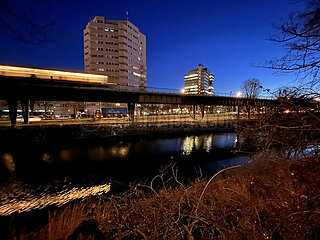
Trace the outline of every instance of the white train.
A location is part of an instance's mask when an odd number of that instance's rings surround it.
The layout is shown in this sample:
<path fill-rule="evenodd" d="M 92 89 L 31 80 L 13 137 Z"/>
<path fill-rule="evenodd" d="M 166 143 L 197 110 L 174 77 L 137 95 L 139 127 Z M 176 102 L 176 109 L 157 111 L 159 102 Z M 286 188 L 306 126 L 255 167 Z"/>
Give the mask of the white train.
<path fill-rule="evenodd" d="M 88 83 L 101 84 L 108 84 L 108 76 L 103 75 L 80 72 L 60 70 L 50 69 L 46 69 L 27 67 L 0 65 L 0 76 L 17 77 L 33 77 L 41 79 L 48 79 L 66 81 L 71 81 Z"/>

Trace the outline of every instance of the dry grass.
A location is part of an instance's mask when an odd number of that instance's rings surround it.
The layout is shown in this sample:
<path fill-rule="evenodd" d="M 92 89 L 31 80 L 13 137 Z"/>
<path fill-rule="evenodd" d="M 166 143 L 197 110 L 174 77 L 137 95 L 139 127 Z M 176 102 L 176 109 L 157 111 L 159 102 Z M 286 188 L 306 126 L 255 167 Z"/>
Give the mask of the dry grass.
<path fill-rule="evenodd" d="M 175 187 L 165 187 L 160 190 L 135 188 L 121 196 L 111 196 L 107 198 L 91 199 L 84 202 L 69 204 L 56 211 L 51 211 L 48 226 L 24 239 L 67 239 L 82 222 L 90 219 L 94 220 L 105 239 L 230 239 L 316 239 L 320 237 L 319 231 L 320 227 L 320 162 L 317 156 L 296 160 L 281 159 L 273 157 L 258 156 L 250 164 L 222 172 L 212 179 L 199 179 L 187 186 L 180 183 Z M 77 238 L 80 239 L 94 239 L 98 232 L 89 233 L 90 238 Z"/>
<path fill-rule="evenodd" d="M 33 234 L 28 234 L 21 239 L 42 239 L 51 240 L 66 239 L 66 237 L 71 235 L 78 226 L 84 221 L 88 220 L 90 211 L 88 208 L 88 204 L 80 204 L 74 203 L 66 205 L 62 208 L 55 211 L 49 211 L 49 222 L 46 227 L 43 228 L 37 232 L 31 233 Z"/>
<path fill-rule="evenodd" d="M 293 162 L 283 159 L 264 159 L 263 163 L 259 162 L 239 169 L 231 170 L 225 178 L 220 175 L 208 185 L 206 180 L 199 180 L 187 187 L 170 188 L 147 195 L 144 191 L 136 190 L 120 198 L 114 197 L 106 201 L 101 201 L 95 209 L 95 218 L 106 239 L 302 239 L 317 233 L 313 232 L 320 227 L 320 213 L 319 209 L 320 199 L 320 174 L 319 159 L 315 157 Z"/>

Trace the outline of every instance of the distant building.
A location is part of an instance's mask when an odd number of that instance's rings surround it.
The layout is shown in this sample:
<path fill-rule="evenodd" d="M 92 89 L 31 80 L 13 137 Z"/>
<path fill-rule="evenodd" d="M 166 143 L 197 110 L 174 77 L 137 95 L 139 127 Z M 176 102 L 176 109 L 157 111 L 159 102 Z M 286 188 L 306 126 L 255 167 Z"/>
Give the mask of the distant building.
<path fill-rule="evenodd" d="M 195 69 L 191 70 L 190 70 L 188 74 L 184 76 L 184 88 L 185 94 L 207 95 L 212 95 L 213 93 L 214 76 L 210 71 L 208 68 L 204 68 L 202 64 L 199 64 L 199 67 Z"/>
<path fill-rule="evenodd" d="M 128 20 L 111 20 L 103 17 L 97 16 L 88 23 L 83 33 L 84 35 L 84 50 L 85 72 L 104 74 L 108 76 L 110 82 L 126 86 L 139 87 L 146 87 L 146 36 L 139 31 L 139 29 Z"/>

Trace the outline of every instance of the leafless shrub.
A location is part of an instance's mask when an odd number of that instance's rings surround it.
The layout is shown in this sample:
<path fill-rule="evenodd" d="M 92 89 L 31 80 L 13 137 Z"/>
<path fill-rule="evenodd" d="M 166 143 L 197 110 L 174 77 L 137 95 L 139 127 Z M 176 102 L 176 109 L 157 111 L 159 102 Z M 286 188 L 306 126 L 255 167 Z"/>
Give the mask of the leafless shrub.
<path fill-rule="evenodd" d="M 311 176 L 306 179 L 304 175 L 300 174 L 302 167 L 307 170 L 320 161 L 316 158 L 306 159 L 301 162 L 291 162 L 293 160 L 269 158 L 241 168 L 229 171 L 228 177 L 224 179 L 218 175 L 212 181 L 200 180 L 186 187 L 168 188 L 152 194 L 147 194 L 140 188 L 120 198 L 114 197 L 106 202 L 101 201 L 96 208 L 95 217 L 106 237 L 112 239 L 133 238 L 156 239 L 240 239 L 244 237 L 250 239 L 269 239 L 275 234 L 280 234 L 289 239 L 295 239 L 295 236 L 303 236 L 309 232 L 311 228 L 315 226 L 320 216 L 316 205 L 304 203 L 311 198 L 313 203 L 319 199 L 319 191 L 313 190 L 319 188 L 320 180 L 309 182 Z M 308 187 L 311 183 L 313 191 Z M 300 222 L 303 218 L 307 222 Z M 312 218 L 307 221 L 308 216 Z M 314 173 L 312 177 L 317 177 Z"/>
<path fill-rule="evenodd" d="M 198 179 L 189 185 L 179 184 L 174 187 L 167 187 L 150 192 L 140 187 L 133 188 L 126 193 L 116 196 L 102 197 L 81 202 L 70 204 L 56 211 L 50 211 L 49 225 L 32 236 L 41 239 L 66 239 L 81 222 L 91 219 L 96 222 L 105 239 L 246 239 L 299 239 L 317 237 L 320 219 L 320 195 L 319 158 L 315 156 L 296 160 L 259 155 L 248 164 L 237 168 L 230 169 L 216 175 L 211 179 Z"/>

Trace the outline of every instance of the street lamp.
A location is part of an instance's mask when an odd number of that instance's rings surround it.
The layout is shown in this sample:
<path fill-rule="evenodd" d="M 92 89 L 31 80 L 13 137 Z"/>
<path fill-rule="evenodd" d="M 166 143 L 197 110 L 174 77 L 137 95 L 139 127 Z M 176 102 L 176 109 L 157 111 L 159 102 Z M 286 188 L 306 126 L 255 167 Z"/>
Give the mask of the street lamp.
<path fill-rule="evenodd" d="M 241 97 L 242 94 L 241 91 L 239 91 L 236 93 L 236 97 Z"/>
<path fill-rule="evenodd" d="M 185 93 L 185 89 L 181 89 L 180 91 L 183 95 Z"/>

